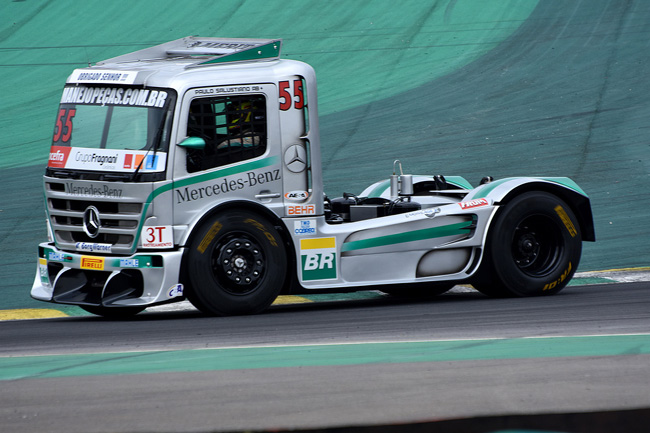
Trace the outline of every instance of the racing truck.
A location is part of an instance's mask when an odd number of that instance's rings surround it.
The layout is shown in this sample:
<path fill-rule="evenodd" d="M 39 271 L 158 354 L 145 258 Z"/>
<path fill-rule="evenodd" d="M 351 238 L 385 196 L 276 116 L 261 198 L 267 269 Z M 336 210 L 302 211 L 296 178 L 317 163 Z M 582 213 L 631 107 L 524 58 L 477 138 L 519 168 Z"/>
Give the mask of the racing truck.
<path fill-rule="evenodd" d="M 330 199 L 324 194 L 315 69 L 303 62 L 280 58 L 281 40 L 187 37 L 105 60 L 73 71 L 66 81 L 58 108 L 44 182 L 48 240 L 38 246 L 37 272 L 30 296 L 38 300 L 78 306 L 91 313 L 111 317 L 134 315 L 150 306 L 186 300 L 208 315 L 254 314 L 266 310 L 280 294 L 378 290 L 394 296 L 423 297 L 441 294 L 457 284 L 470 284 L 486 295 L 497 297 L 553 295 L 565 287 L 579 266 L 583 241 L 596 241 L 589 197 L 574 181 L 565 177 L 515 177 L 495 180 L 486 175 L 475 188 L 461 176 L 405 174 L 399 159 L 386 168 L 387 175 L 358 193 Z"/>

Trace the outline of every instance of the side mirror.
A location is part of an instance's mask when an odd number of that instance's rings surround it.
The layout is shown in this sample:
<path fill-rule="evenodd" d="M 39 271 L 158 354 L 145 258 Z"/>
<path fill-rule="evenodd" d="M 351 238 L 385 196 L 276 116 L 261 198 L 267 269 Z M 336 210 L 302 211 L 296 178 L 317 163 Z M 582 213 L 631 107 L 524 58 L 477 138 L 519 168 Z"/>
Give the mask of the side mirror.
<path fill-rule="evenodd" d="M 178 144 L 178 146 L 193 149 L 204 149 L 206 145 L 206 143 L 204 139 L 199 137 L 188 137 Z"/>

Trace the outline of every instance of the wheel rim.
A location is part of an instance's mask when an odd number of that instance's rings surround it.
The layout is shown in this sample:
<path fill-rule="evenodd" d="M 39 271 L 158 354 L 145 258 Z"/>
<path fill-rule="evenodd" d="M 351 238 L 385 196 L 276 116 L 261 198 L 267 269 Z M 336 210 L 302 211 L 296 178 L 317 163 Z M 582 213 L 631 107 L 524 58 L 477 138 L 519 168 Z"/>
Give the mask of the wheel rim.
<path fill-rule="evenodd" d="M 227 292 L 234 295 L 245 295 L 255 291 L 264 275 L 266 262 L 263 250 L 257 242 L 245 234 L 231 236 L 216 244 L 212 261 L 212 267 L 213 273 L 219 284 Z"/>
<path fill-rule="evenodd" d="M 532 277 L 542 277 L 551 273 L 558 264 L 563 248 L 562 238 L 555 222 L 549 217 L 541 215 L 533 215 L 523 219 L 515 228 L 511 248 L 513 258 L 516 265 L 522 272 Z"/>

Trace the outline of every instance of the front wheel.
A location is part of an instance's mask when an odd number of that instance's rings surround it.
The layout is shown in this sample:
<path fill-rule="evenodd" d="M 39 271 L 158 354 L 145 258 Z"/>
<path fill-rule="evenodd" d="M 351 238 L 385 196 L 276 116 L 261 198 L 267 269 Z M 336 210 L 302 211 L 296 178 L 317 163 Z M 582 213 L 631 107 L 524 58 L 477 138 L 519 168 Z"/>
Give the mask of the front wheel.
<path fill-rule="evenodd" d="M 528 192 L 517 197 L 505 205 L 495 217 L 495 221 L 490 228 L 484 258 L 479 272 L 473 283 L 476 289 L 487 295 L 500 297 L 511 296 L 531 296 L 555 294 L 565 287 L 577 269 L 581 256 L 582 242 L 580 228 L 575 215 L 566 203 L 554 195 L 543 192 Z"/>
<path fill-rule="evenodd" d="M 287 268 L 286 250 L 279 232 L 266 218 L 246 211 L 228 211 L 213 216 L 200 227 L 188 250 L 185 267 L 189 284 L 187 296 L 191 303 L 206 314 L 217 315 L 255 314 L 263 311 L 274 301 L 284 284 Z"/>

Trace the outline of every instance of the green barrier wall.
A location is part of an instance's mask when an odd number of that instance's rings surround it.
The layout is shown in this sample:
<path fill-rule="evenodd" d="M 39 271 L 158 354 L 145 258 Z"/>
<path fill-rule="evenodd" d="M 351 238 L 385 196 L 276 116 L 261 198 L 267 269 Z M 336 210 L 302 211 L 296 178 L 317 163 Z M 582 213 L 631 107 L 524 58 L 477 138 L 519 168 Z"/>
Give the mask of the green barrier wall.
<path fill-rule="evenodd" d="M 5 283 L 0 309 L 43 305 L 27 298 L 35 270 L 35 247 L 45 236 L 41 181 L 60 92 L 66 77 L 76 67 L 188 35 L 284 38 L 283 57 L 306 61 L 316 68 L 319 81 L 319 101 L 326 187 L 329 196 L 360 191 L 369 184 L 392 173 L 392 160 L 401 159 L 407 172 L 465 176 L 475 184 L 482 176 L 545 175 L 573 177 L 593 199 L 598 243 L 586 244 L 581 270 L 649 265 L 650 231 L 643 224 L 647 212 L 645 185 L 650 178 L 649 146 L 645 136 L 650 110 L 645 74 L 648 68 L 650 4 L 642 1 L 614 2 L 603 0 L 580 2 L 520 0 L 369 1 L 365 2 L 329 1 L 113 1 L 109 2 L 16 0 L 0 3 L 0 181 L 0 277 Z"/>

